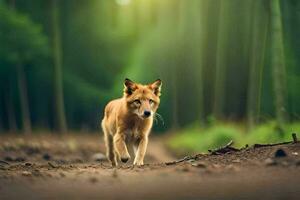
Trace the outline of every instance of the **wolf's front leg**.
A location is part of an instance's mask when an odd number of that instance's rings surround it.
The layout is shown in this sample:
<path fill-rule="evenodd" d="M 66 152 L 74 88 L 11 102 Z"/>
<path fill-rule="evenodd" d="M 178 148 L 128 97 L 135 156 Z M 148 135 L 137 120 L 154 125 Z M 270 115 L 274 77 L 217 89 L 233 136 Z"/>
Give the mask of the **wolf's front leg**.
<path fill-rule="evenodd" d="M 130 156 L 127 149 L 125 141 L 125 135 L 121 133 L 118 132 L 114 137 L 114 146 L 117 153 L 121 161 L 125 163 L 130 159 Z"/>
<path fill-rule="evenodd" d="M 135 159 L 133 164 L 138 166 L 143 165 L 144 158 L 146 151 L 148 143 L 148 136 L 144 136 L 146 137 L 141 138 L 139 141 L 135 155 Z"/>

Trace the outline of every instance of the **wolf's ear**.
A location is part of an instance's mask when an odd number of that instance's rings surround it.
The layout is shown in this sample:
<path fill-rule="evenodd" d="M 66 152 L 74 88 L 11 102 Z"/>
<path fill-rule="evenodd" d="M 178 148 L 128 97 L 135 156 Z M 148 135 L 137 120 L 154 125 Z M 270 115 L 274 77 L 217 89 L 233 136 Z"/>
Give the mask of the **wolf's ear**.
<path fill-rule="evenodd" d="M 161 91 L 162 81 L 159 79 L 157 79 L 157 80 L 150 84 L 149 85 L 149 86 L 153 91 L 155 95 L 159 96 L 161 95 Z"/>
<path fill-rule="evenodd" d="M 129 79 L 127 77 L 124 81 L 124 94 L 129 95 L 130 95 L 134 92 L 133 91 L 137 89 L 137 87 L 136 83 L 135 83 Z"/>

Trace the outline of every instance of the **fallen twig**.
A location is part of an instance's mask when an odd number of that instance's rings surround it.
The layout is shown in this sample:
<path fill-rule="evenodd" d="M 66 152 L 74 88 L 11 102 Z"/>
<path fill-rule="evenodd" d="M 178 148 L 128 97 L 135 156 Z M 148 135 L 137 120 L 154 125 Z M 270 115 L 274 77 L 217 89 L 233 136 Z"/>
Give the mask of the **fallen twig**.
<path fill-rule="evenodd" d="M 4 163 L 3 164 L 9 165 L 9 163 L 5 161 L 1 160 L 0 159 L 0 163 Z"/>
<path fill-rule="evenodd" d="M 213 150 L 208 150 L 212 155 L 216 155 L 223 154 L 234 151 L 234 152 L 239 151 L 241 150 L 230 146 L 233 145 L 233 141 L 232 140 L 224 146 Z"/>
<path fill-rule="evenodd" d="M 56 166 L 50 162 L 48 162 L 48 165 L 53 168 L 57 168 L 57 166 Z"/>
<path fill-rule="evenodd" d="M 174 161 L 169 162 L 165 162 L 166 165 L 171 165 L 179 163 L 186 161 L 193 160 L 191 159 L 196 159 L 197 155 L 195 156 L 185 156 L 184 158 Z"/>
<path fill-rule="evenodd" d="M 275 143 L 267 144 L 254 144 L 253 147 L 256 148 L 264 147 L 273 146 L 281 145 L 293 143 L 290 141 L 288 142 Z"/>
<path fill-rule="evenodd" d="M 297 138 L 296 133 L 292 133 L 292 135 L 293 141 L 283 142 L 278 143 L 264 144 L 254 144 L 253 147 L 256 148 L 263 147 L 274 146 L 287 144 L 296 143 L 298 142 Z"/>

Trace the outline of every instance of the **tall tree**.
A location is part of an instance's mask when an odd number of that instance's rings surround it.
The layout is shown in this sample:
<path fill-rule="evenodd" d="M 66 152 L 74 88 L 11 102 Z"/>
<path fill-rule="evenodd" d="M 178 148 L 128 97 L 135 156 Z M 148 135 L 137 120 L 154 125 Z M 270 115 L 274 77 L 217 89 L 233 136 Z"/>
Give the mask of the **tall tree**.
<path fill-rule="evenodd" d="M 24 68 L 26 64 L 31 62 L 42 55 L 45 55 L 47 50 L 47 38 L 42 34 L 41 29 L 38 25 L 34 24 L 29 18 L 18 13 L 13 9 L 11 10 L 4 6 L 5 5 L 0 5 L 0 29 L 2 34 L 0 34 L 0 57 L 16 69 L 20 103 L 21 110 L 22 114 L 21 116 L 23 127 L 25 133 L 31 133 L 31 123 L 28 100 L 27 90 L 26 75 L 24 71 Z M 11 95 L 8 95 L 6 100 L 8 105 L 8 115 L 10 115 L 12 122 L 11 126 L 14 126 L 13 122 L 14 114 L 13 106 L 12 102 Z"/>
<path fill-rule="evenodd" d="M 230 3 L 229 1 L 220 1 L 220 11 L 218 29 L 217 43 L 216 62 L 215 83 L 214 87 L 214 91 L 213 116 L 218 119 L 220 119 L 224 117 L 225 91 L 226 66 L 227 62 L 226 55 L 227 49 L 225 48 L 229 46 L 227 45 L 228 39 L 228 29 L 229 15 L 230 15 L 228 11 Z"/>
<path fill-rule="evenodd" d="M 284 56 L 283 35 L 282 20 L 280 4 L 280 0 L 270 0 L 271 17 L 271 61 L 273 72 L 273 85 L 274 89 L 275 103 L 276 117 L 278 125 L 280 131 L 283 132 L 284 128 L 284 123 L 285 125 L 287 115 L 286 110 L 286 80 L 285 65 Z"/>
<path fill-rule="evenodd" d="M 160 58 L 160 63 L 162 63 L 161 68 L 162 73 L 169 83 L 170 83 L 169 86 L 165 85 L 170 89 L 170 98 L 172 98 L 170 109 L 171 114 L 170 117 L 171 125 L 171 129 L 175 130 L 179 128 L 179 107 L 178 98 L 179 100 L 178 87 L 179 83 L 178 78 L 178 67 L 176 61 L 178 61 L 177 56 L 176 58 L 174 54 L 178 52 L 171 51 L 175 48 L 172 46 L 173 49 L 170 51 L 165 55 L 163 56 L 169 56 L 170 60 Z M 159 19 L 157 28 L 161 30 L 164 30 L 169 27 L 170 23 L 172 20 L 173 15 L 172 10 L 168 9 L 168 5 L 170 5 L 171 1 L 169 0 L 165 0 L 167 1 L 161 1 L 159 2 L 160 6 L 158 15 L 160 16 Z M 169 47 L 169 43 L 165 42 L 167 43 L 163 43 L 162 47 L 164 48 Z M 181 36 L 177 33 L 173 35 L 176 40 L 177 39 Z M 171 71 L 172 73 L 169 72 Z"/>
<path fill-rule="evenodd" d="M 12 85 L 11 81 L 8 81 L 8 83 L 6 91 L 4 91 L 4 99 L 3 101 L 5 109 L 6 107 L 6 112 L 8 124 L 8 128 L 9 132 L 16 133 L 17 131 L 17 125 L 16 121 L 15 110 L 13 101 L 12 90 Z"/>
<path fill-rule="evenodd" d="M 26 79 L 26 75 L 25 73 L 23 64 L 20 62 L 19 61 L 16 65 L 17 70 L 18 84 L 18 88 L 20 100 L 21 109 L 22 117 L 22 122 L 24 131 L 26 134 L 30 134 L 32 132 L 31 121 L 29 106 L 28 99 L 27 83 Z"/>
<path fill-rule="evenodd" d="M 31 124 L 29 104 L 28 101 L 28 95 L 27 86 L 26 75 L 25 73 L 23 64 L 19 57 L 18 59 L 17 57 L 16 64 L 16 68 L 18 84 L 19 96 L 21 108 L 21 110 L 22 118 L 21 116 L 22 121 L 23 129 L 26 134 L 31 134 L 32 130 Z M 11 9 L 15 10 L 15 0 L 10 0 L 10 5 Z M 13 33 L 13 37 L 16 37 L 15 33 Z"/>
<path fill-rule="evenodd" d="M 191 59 L 193 63 L 193 67 L 195 68 L 195 75 L 194 77 L 196 81 L 197 89 L 196 93 L 198 105 L 197 107 L 198 109 L 197 113 L 198 111 L 197 121 L 198 121 L 200 125 L 204 125 L 204 89 L 203 72 L 204 64 L 203 60 L 204 60 L 202 55 L 205 50 L 203 35 L 204 35 L 204 27 L 203 29 L 204 20 L 201 15 L 199 11 L 199 10 L 203 4 L 203 0 L 202 1 L 196 0 L 192 0 L 194 1 L 190 1 L 189 8 L 192 9 L 187 11 L 191 13 L 189 19 L 186 19 L 186 22 L 191 21 L 190 18 L 195 19 L 197 20 L 192 20 L 193 22 L 190 26 L 191 30 L 186 29 L 188 30 L 188 31 L 193 33 L 194 37 L 193 36 L 191 41 L 190 48 L 195 50 L 191 52 L 187 52 L 193 57 Z"/>
<path fill-rule="evenodd" d="M 53 44 L 53 48 L 54 70 L 54 87 L 55 115 L 58 131 L 61 133 L 66 133 L 67 131 L 67 126 L 65 114 L 64 99 L 63 91 L 62 70 L 62 47 L 61 40 L 60 19 L 60 12 L 59 5 L 57 0 L 51 0 L 52 12 L 52 18 Z"/>
<path fill-rule="evenodd" d="M 4 129 L 4 125 L 3 118 L 2 114 L 4 113 L 2 110 L 3 103 L 3 99 L 2 96 L 3 98 L 2 89 L 0 86 L 0 134 Z"/>
<path fill-rule="evenodd" d="M 204 109 L 206 115 L 211 115 L 213 111 L 213 106 L 214 102 L 212 101 L 214 96 L 215 72 L 216 60 L 216 56 L 218 49 L 218 43 L 217 39 L 218 33 L 220 9 L 220 1 L 215 1 L 213 4 L 210 0 L 205 0 L 202 5 L 201 12 L 204 20 L 203 21 L 202 29 L 205 29 L 202 38 L 202 44 L 204 48 L 201 57 L 202 61 L 201 62 L 203 66 L 203 79 L 204 85 L 203 89 L 204 89 L 203 93 L 204 99 L 205 104 Z"/>
<path fill-rule="evenodd" d="M 262 74 L 265 61 L 265 57 L 267 34 L 268 32 L 269 18 L 267 14 L 266 9 L 263 4 L 263 1 L 253 1 L 253 11 L 254 15 L 252 17 L 251 31 L 252 39 L 250 47 L 249 77 L 248 84 L 247 107 L 247 119 L 248 129 L 251 130 L 255 125 L 258 121 L 259 116 L 262 82 Z"/>

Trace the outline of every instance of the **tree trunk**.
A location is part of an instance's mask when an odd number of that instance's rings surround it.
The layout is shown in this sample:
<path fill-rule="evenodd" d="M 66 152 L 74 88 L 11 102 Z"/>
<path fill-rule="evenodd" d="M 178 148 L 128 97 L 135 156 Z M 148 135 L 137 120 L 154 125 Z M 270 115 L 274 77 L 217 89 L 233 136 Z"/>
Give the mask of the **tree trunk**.
<path fill-rule="evenodd" d="M 55 119 L 58 130 L 61 133 L 66 133 L 67 131 L 67 127 L 65 115 L 64 101 L 63 92 L 62 69 L 62 55 L 61 38 L 61 34 L 59 22 L 59 12 L 58 1 L 56 0 L 51 0 L 52 10 L 52 20 L 53 42 L 53 47 L 54 69 L 54 87 L 55 115 L 56 119 Z"/>
<path fill-rule="evenodd" d="M 250 54 L 251 57 L 249 67 L 250 67 L 249 76 L 248 86 L 247 105 L 247 122 L 248 130 L 251 130 L 256 124 L 258 122 L 260 106 L 261 99 L 262 75 L 264 64 L 265 59 L 264 59 L 266 47 L 267 34 L 268 30 L 268 21 L 269 21 L 268 17 L 265 13 L 264 8 L 261 1 L 254 1 L 254 12 L 252 26 L 252 43 Z"/>
<path fill-rule="evenodd" d="M 206 47 L 202 44 L 204 44 L 204 29 L 203 31 L 204 20 L 202 17 L 201 13 L 199 13 L 199 8 L 203 5 L 203 1 L 195 0 L 194 0 L 190 2 L 189 6 L 191 9 L 190 14 L 191 12 L 191 16 L 188 20 L 191 18 L 196 19 L 191 25 L 190 27 L 193 27 L 193 29 L 188 31 L 194 32 L 193 33 L 193 37 L 194 35 L 193 41 L 190 45 L 192 50 L 192 47 L 195 47 L 194 51 L 189 53 L 191 57 L 191 61 L 193 61 L 193 63 L 195 70 L 195 79 L 196 87 L 195 87 L 197 90 L 195 96 L 196 94 L 197 102 L 197 110 L 198 108 L 197 115 L 197 120 L 200 126 L 203 126 L 205 122 L 204 115 L 204 92 L 203 69 L 204 65 L 203 52 L 204 52 Z"/>
<path fill-rule="evenodd" d="M 3 96 L 0 90 L 0 133 L 4 130 L 4 125 L 2 113 L 4 113 L 2 110 L 3 103 L 3 99 L 2 98 Z M 1 91 L 2 88 L 0 88 Z"/>
<path fill-rule="evenodd" d="M 217 1 L 212 4 L 210 1 L 205 1 L 205 3 L 201 10 L 202 15 L 205 20 L 203 20 L 204 26 L 203 43 L 204 49 L 202 53 L 203 77 L 203 85 L 204 83 L 203 91 L 204 105 L 203 109 L 208 119 L 214 114 L 213 111 L 214 104 L 213 100 L 214 96 L 215 72 L 216 66 L 216 58 L 218 42 L 216 39 L 218 37 L 218 33 L 220 8 L 220 1 Z"/>
<path fill-rule="evenodd" d="M 220 1 L 220 8 L 219 21 L 218 30 L 217 43 L 216 64 L 215 80 L 214 91 L 213 116 L 217 119 L 220 119 L 224 117 L 224 102 L 226 98 L 225 97 L 225 87 L 226 68 L 227 62 L 226 55 L 228 38 L 227 34 L 228 18 L 229 15 L 228 10 L 228 2 L 222 1 Z"/>
<path fill-rule="evenodd" d="M 11 85 L 11 81 L 9 81 L 9 85 L 5 94 L 4 99 L 4 105 L 6 109 L 7 118 L 8 122 L 8 126 L 9 132 L 14 133 L 18 132 L 17 131 L 17 126 L 15 114 L 15 109 L 14 109 L 12 93 Z"/>
<path fill-rule="evenodd" d="M 173 99 L 170 103 L 170 112 L 171 130 L 176 131 L 178 128 L 179 121 L 178 116 L 178 92 L 177 94 L 178 87 L 177 76 L 178 72 L 177 66 L 175 62 L 178 60 L 174 59 L 172 60 L 162 60 L 163 64 L 164 62 L 165 64 L 161 66 L 167 66 L 164 68 L 162 68 L 163 73 L 162 74 L 166 77 L 164 78 L 170 82 L 171 83 L 165 86 L 170 90 L 170 99 Z M 167 1 L 160 1 L 158 5 L 158 15 L 159 15 L 157 28 L 160 29 L 165 26 L 167 26 L 170 22 L 172 18 L 172 13 L 167 8 L 167 6 L 170 0 L 165 0 Z M 176 37 L 179 37 L 177 33 Z M 172 68 L 168 67 L 172 65 Z"/>
<path fill-rule="evenodd" d="M 177 76 L 176 78 L 177 74 L 176 71 L 172 73 L 171 78 L 172 97 L 172 122 L 171 129 L 175 131 L 176 130 L 177 130 L 179 125 L 178 124 L 178 103 L 177 86 Z"/>
<path fill-rule="evenodd" d="M 17 63 L 17 68 L 18 86 L 19 94 L 21 110 L 21 117 L 23 128 L 24 133 L 27 134 L 31 134 L 32 130 L 31 125 L 30 114 L 28 100 L 27 86 L 25 73 L 23 65 L 19 63 L 18 65 Z"/>
<path fill-rule="evenodd" d="M 284 125 L 286 121 L 286 92 L 285 94 L 286 86 L 286 80 L 285 82 L 286 76 L 285 71 L 284 54 L 283 37 L 282 22 L 280 6 L 280 0 L 270 0 L 271 16 L 271 61 L 273 72 L 273 81 L 275 101 L 276 119 L 277 119 L 278 127 L 281 133 L 282 133 L 284 129 Z"/>
<path fill-rule="evenodd" d="M 4 131 L 3 122 L 2 115 L 0 113 L 0 134 Z"/>

